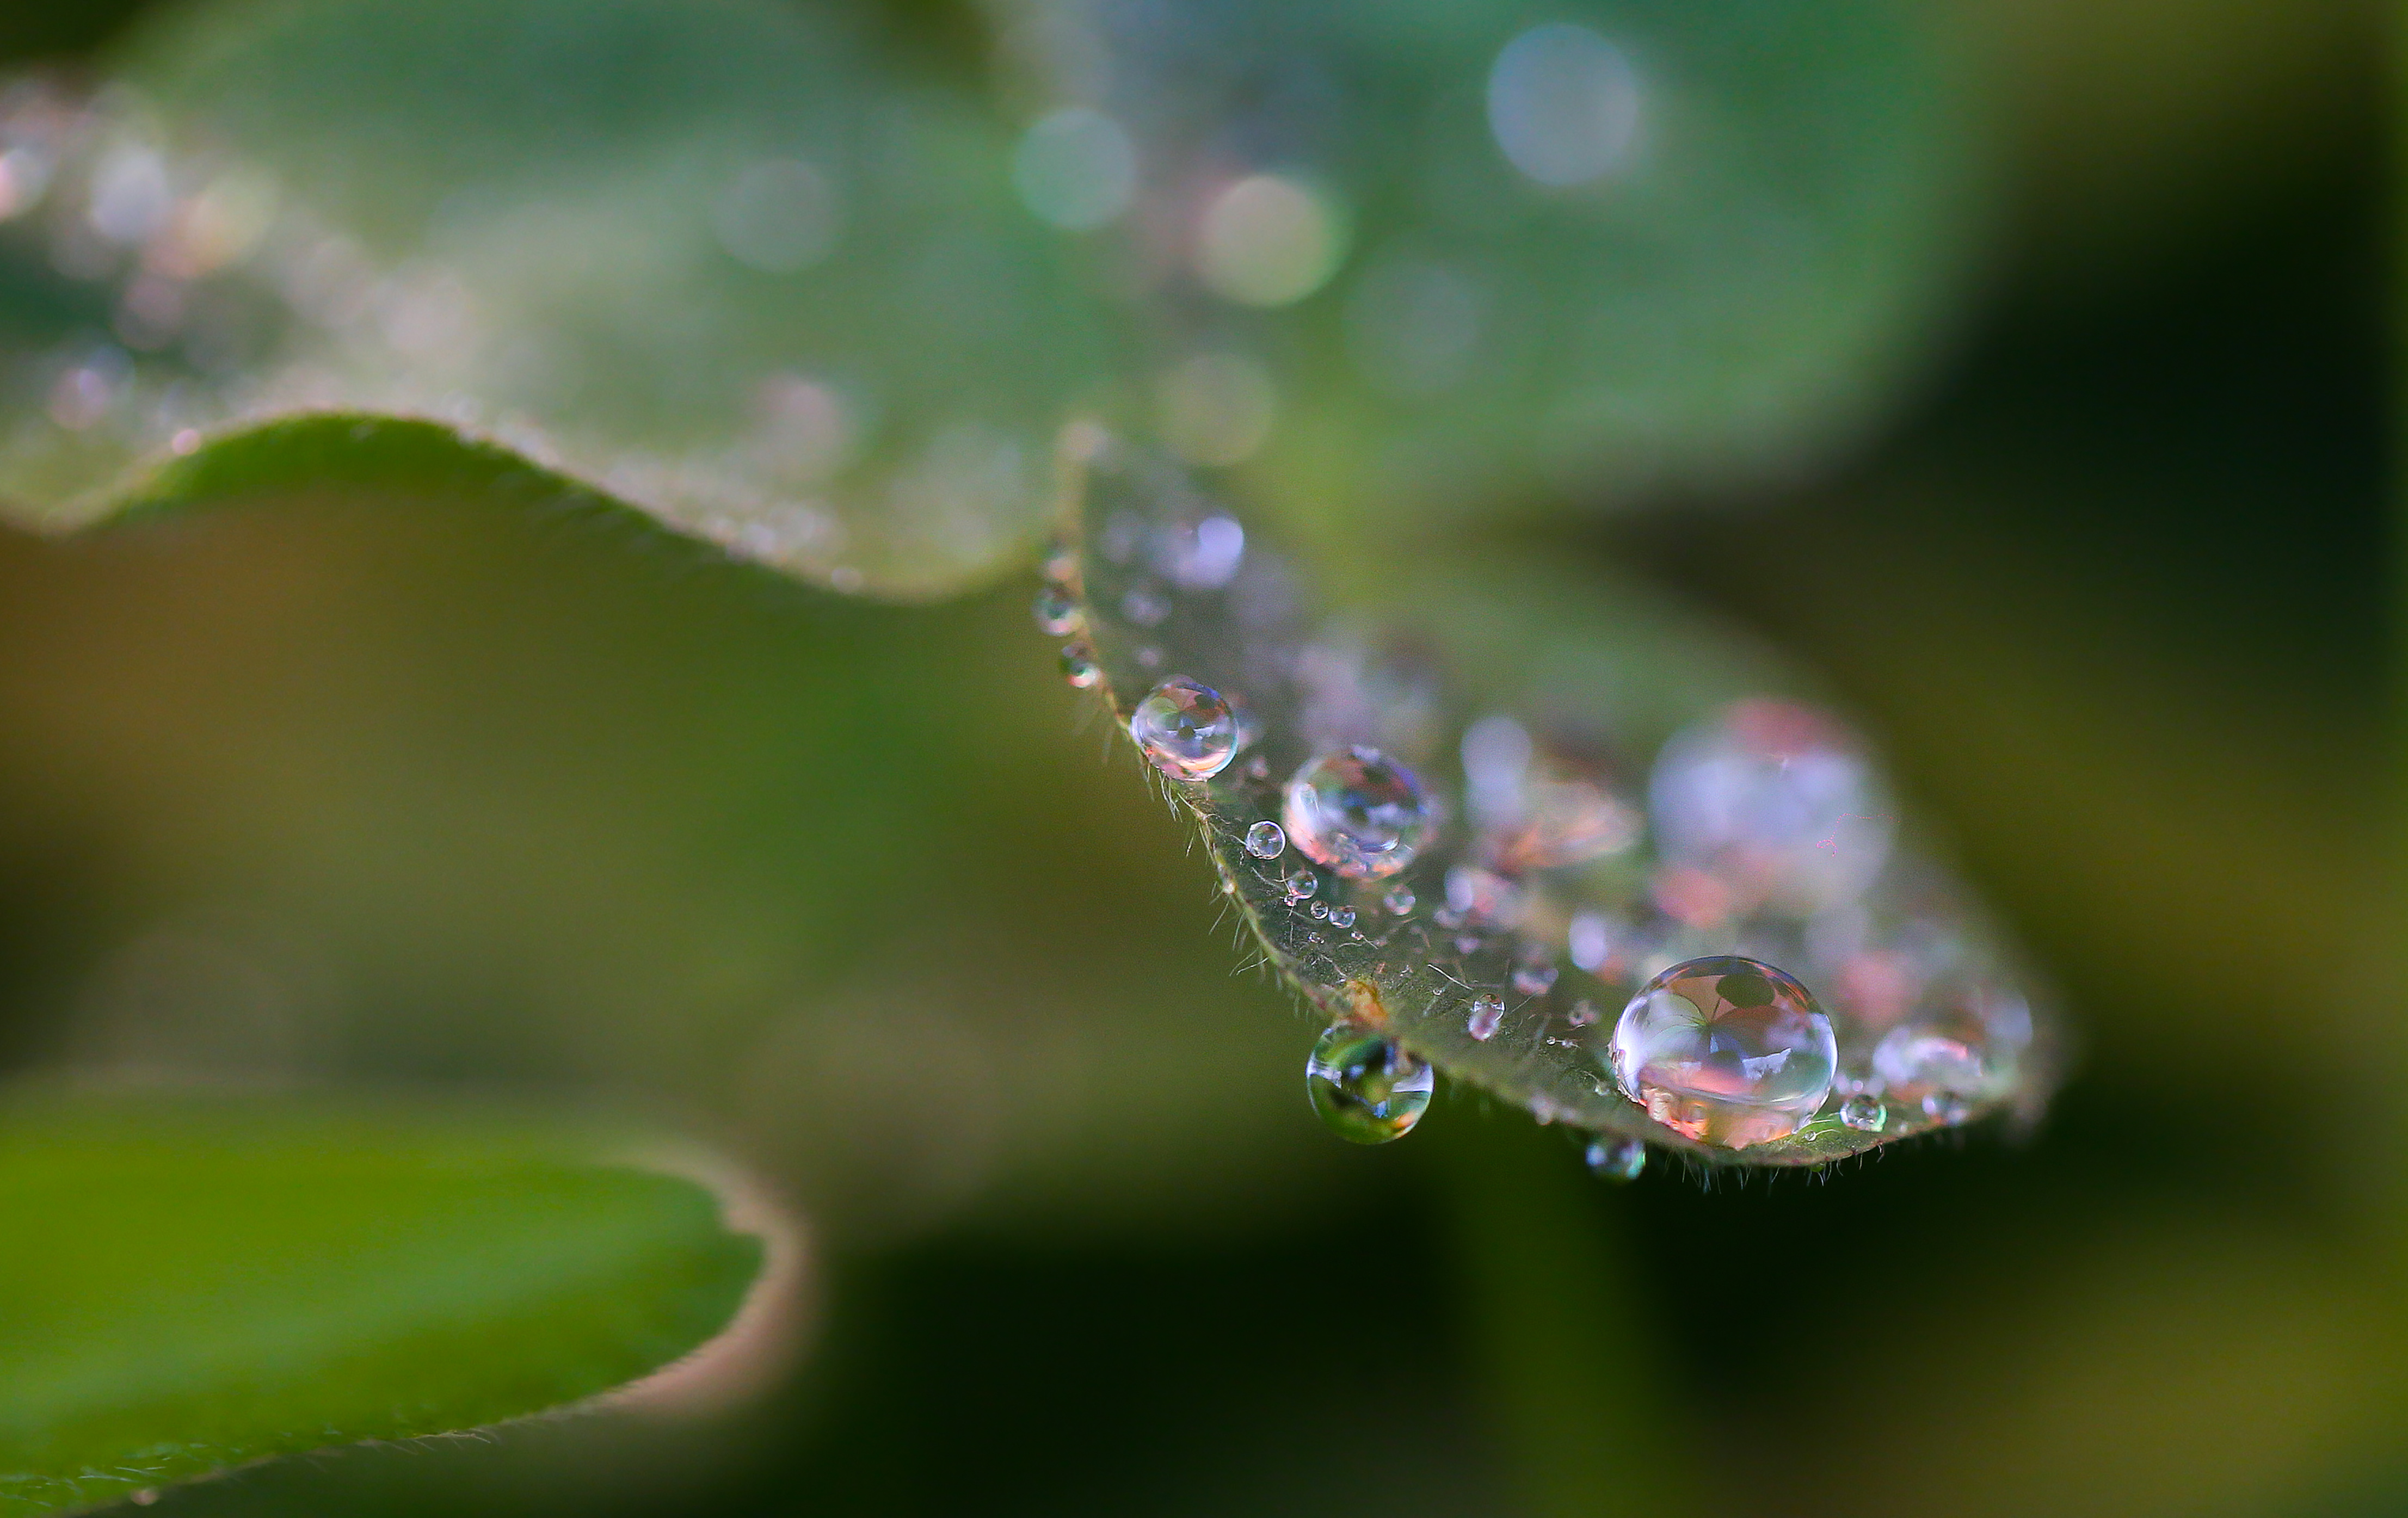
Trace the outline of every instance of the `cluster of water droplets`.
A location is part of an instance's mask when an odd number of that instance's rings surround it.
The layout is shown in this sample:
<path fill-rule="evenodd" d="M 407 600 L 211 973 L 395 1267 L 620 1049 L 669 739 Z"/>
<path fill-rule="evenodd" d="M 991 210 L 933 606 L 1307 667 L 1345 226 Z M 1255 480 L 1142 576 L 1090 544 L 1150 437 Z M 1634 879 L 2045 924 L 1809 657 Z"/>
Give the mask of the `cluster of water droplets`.
<path fill-rule="evenodd" d="M 1275 967 L 1332 1020 L 1307 1071 L 1314 1106 L 1345 1138 L 1370 1142 L 1407 1131 L 1428 1098 L 1427 1067 L 1524 1106 L 1541 1121 L 1591 1132 L 1590 1167 L 1608 1178 L 1636 1175 L 1652 1142 L 1711 1160 L 1806 1165 L 2038 1100 L 2048 1070 L 2028 999 L 1978 915 L 1936 866 L 1901 844 L 1898 813 L 1860 745 L 1825 711 L 1784 697 L 1753 697 L 1703 708 L 1641 753 L 1612 711 L 1585 727 L 1489 711 L 1451 716 L 1439 670 L 1307 618 L 1289 572 L 1174 465 L 1083 425 L 1065 444 L 1082 477 L 1084 551 L 1055 554 L 1037 613 L 1076 684 L 1102 684 L 1139 749 L 1204 826 L 1225 890 Z"/>

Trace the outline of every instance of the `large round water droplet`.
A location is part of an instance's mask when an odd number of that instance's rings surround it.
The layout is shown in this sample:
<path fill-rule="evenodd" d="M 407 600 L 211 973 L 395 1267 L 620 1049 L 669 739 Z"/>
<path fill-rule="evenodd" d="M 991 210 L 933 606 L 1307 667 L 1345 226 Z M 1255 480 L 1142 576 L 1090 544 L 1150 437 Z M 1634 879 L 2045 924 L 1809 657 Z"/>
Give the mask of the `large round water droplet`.
<path fill-rule="evenodd" d="M 1781 1138 L 1795 1131 L 1820 1107 L 1832 1086 L 1837 1049 L 1829 1022 L 1804 986 L 1777 967 L 1740 956 L 1711 956 L 1676 964 L 1653 978 L 1626 1007 L 1613 1035 L 1610 1060 L 1615 1081 L 1657 1121 L 1691 1138 L 1736 1149 Z"/>
<path fill-rule="evenodd" d="M 1238 724 L 1230 705 L 1214 690 L 1190 680 L 1173 679 L 1156 686 L 1135 709 L 1130 719 L 1130 733 L 1153 766 L 1175 779 L 1191 781 L 1208 779 L 1226 767 L 1236 752 Z"/>
<path fill-rule="evenodd" d="M 1350 879 L 1376 879 L 1393 875 L 1408 866 L 1432 832 L 1433 818 L 1426 799 L 1412 771 L 1370 747 L 1352 746 L 1315 757 L 1302 767 L 1284 788 L 1283 816 L 1287 835 L 1307 856 Z"/>
<path fill-rule="evenodd" d="M 1250 855 L 1266 860 L 1278 857 L 1286 848 L 1286 836 L 1279 823 L 1262 820 L 1251 825 L 1244 837 L 1244 847 Z"/>
<path fill-rule="evenodd" d="M 1312 1106 L 1331 1131 L 1354 1143 L 1369 1144 L 1390 1141 L 1412 1130 L 1429 1103 L 1435 1086 L 1431 1066 L 1399 1048 L 1385 1035 L 1356 1024 L 1341 1023 L 1329 1027 L 1317 1041 L 1307 1063 L 1307 1085 Z"/>

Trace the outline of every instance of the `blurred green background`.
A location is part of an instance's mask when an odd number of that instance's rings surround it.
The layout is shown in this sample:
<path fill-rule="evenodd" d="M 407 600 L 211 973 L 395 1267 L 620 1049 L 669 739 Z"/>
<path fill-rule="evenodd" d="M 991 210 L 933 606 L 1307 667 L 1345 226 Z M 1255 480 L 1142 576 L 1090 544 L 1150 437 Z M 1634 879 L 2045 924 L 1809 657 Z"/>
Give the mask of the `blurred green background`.
<path fill-rule="evenodd" d="M 430 1447 L 350 1449 L 165 1495 L 172 1512 L 1612 1513 L 1738 1507 L 1770 1514 L 2358 1514 L 2408 1510 L 2403 1050 L 2391 882 L 2386 17 L 2336 0 L 1968 0 L 1957 9 L 2003 189 L 1976 290 L 1902 415 L 1817 478 L 1603 519 L 1495 527 L 1500 542 L 1642 566 L 1818 666 L 1878 727 L 1897 769 L 2063 990 L 2085 1046 L 2077 1074 L 2036 1137 L 1912 1145 L 1824 1175 L 1593 1185 L 1561 1137 L 1454 1098 L 1406 1145 L 1357 1153 L 1320 1131 L 1297 1089 L 1310 1028 L 1214 930 L 1208 873 L 1027 628 L 1028 580 L 910 610 L 844 600 L 652 537 L 528 508 L 509 489 L 295 488 L 190 517 L 55 544 L 0 534 L 0 1053 L 12 1068 L 555 1092 L 683 1128 L 755 1166 L 795 1199 L 817 1239 L 813 1340 L 783 1390 L 698 1424 L 589 1418 Z M 0 17 L 9 58 L 73 58 L 104 45 L 135 6 Z M 886 16 L 936 71 L 975 67 L 977 16 L 917 0 Z"/>

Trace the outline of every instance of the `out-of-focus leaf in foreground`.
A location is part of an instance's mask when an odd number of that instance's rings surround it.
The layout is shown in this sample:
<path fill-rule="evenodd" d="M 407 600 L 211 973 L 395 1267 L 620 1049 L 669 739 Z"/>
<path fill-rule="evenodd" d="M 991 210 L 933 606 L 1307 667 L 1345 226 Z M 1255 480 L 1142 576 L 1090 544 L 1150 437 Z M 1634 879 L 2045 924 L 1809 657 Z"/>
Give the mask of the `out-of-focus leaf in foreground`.
<path fill-rule="evenodd" d="M 268 1456 L 357 1440 L 404 1439 L 474 1428 L 592 1397 L 679 1359 L 725 1327 L 763 1267 L 763 1241 L 729 1231 L 712 1192 L 692 1181 L 636 1166 L 624 1137 L 452 1112 L 151 1096 L 14 1098 L 0 1117 L 0 1512 L 71 1510 Z"/>
<path fill-rule="evenodd" d="M 1153 368 L 1144 384 L 1157 436 L 1192 464 L 1244 467 L 1251 499 L 1343 536 L 1412 531 L 1544 495 L 1582 500 L 1793 470 L 1842 445 L 1880 410 L 1933 337 L 1958 285 L 1981 176 L 1929 8 L 1872 0 L 1810 6 L 1618 0 L 1470 6 L 1453 0 L 1228 0 L 1170 7 L 1140 0 L 991 0 L 1031 122 L 1017 155 L 1023 190 L 1042 215 L 1121 231 L 1119 290 L 1140 293 Z"/>
<path fill-rule="evenodd" d="M 0 94 L 0 493 L 53 524 L 101 513 L 146 470 L 266 420 L 331 408 L 437 419 L 787 570 L 846 587 L 920 595 L 950 589 L 1024 551 L 1046 511 L 1045 444 L 1067 401 L 1099 372 L 1093 326 L 1059 256 L 1065 241 L 1010 201 L 1007 144 L 972 102 L 899 70 L 837 9 L 752 0 L 508 0 L 501 4 L 333 0 L 300 6 L 209 5 L 170 13 L 129 49 L 123 82 L 84 98 L 30 79 Z"/>
<path fill-rule="evenodd" d="M 1039 615 L 1068 637 L 1064 665 L 1074 683 L 1096 685 L 1201 828 L 1226 893 L 1270 964 L 1334 1023 L 1309 1076 L 1319 1104 L 1346 1136 L 1369 1141 L 1406 1131 L 1428 1097 L 1425 1064 L 1532 1111 L 1602 1135 L 1592 1163 L 1628 1174 L 1649 1142 L 1717 1162 L 1808 1166 L 2006 1110 L 2034 1115 L 2055 1077 L 2051 1019 L 1974 905 L 1915 841 L 1863 745 L 1825 711 L 1784 692 L 1790 678 L 1629 585 L 1575 586 L 1536 564 L 1398 572 L 1353 624 L 1317 625 L 1296 577 L 1216 501 L 1162 459 L 1076 428 L 1068 450 L 1084 471 L 1081 552 L 1054 562 L 1060 586 Z"/>

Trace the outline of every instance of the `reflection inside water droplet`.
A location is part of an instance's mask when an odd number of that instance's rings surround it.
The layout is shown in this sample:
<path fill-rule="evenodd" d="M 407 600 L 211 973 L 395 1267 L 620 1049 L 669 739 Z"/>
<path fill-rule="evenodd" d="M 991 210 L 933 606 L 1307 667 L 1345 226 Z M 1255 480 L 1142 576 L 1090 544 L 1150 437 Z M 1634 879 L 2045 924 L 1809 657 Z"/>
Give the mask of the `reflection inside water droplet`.
<path fill-rule="evenodd" d="M 1283 817 L 1288 835 L 1307 856 L 1350 879 L 1375 879 L 1392 875 L 1409 865 L 1433 830 L 1429 805 L 1413 772 L 1375 749 L 1354 745 L 1310 760 L 1288 783 L 1283 794 Z"/>
<path fill-rule="evenodd" d="M 1130 734 L 1154 766 L 1175 779 L 1193 782 L 1208 779 L 1226 767 L 1236 751 L 1237 722 L 1229 705 L 1213 690 L 1191 680 L 1174 679 L 1157 686 L 1135 708 L 1130 720 Z"/>
<path fill-rule="evenodd" d="M 1342 1023 L 1329 1027 L 1319 1038 L 1308 1060 L 1307 1081 L 1311 1101 L 1326 1124 L 1341 1138 L 1359 1144 L 1382 1143 L 1400 1137 L 1417 1124 L 1434 1091 L 1434 1072 L 1426 1063 L 1400 1049 L 1384 1035 L 1355 1024 Z"/>
<path fill-rule="evenodd" d="M 1676 964 L 1650 980 L 1626 1008 L 1612 1038 L 1611 1067 L 1617 1085 L 1658 1121 L 1689 1138 L 1737 1149 L 1786 1137 L 1814 1113 L 1830 1091 L 1836 1061 L 1836 1044 L 1829 1022 L 1806 988 L 1775 967 L 1739 956 L 1712 956 Z"/>

